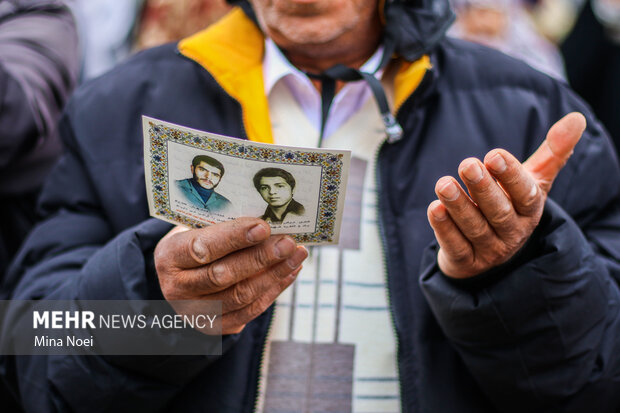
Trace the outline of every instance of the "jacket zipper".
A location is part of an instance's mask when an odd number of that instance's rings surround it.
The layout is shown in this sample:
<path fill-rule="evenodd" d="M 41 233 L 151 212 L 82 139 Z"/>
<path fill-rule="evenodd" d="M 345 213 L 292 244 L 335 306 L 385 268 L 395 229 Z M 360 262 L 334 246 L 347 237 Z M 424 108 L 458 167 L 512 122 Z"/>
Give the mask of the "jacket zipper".
<path fill-rule="evenodd" d="M 256 389 L 256 394 L 254 404 L 253 412 L 260 411 L 261 407 L 259 404 L 261 400 L 261 393 L 264 389 L 265 384 L 262 379 L 262 373 L 264 369 L 264 366 L 267 349 L 267 346 L 270 341 L 271 332 L 273 323 L 275 316 L 275 302 L 273 303 L 274 307 L 269 319 L 267 330 L 265 337 L 265 339 L 262 344 L 261 351 L 258 368 L 257 384 Z"/>
<path fill-rule="evenodd" d="M 399 395 L 401 411 L 402 411 L 403 393 L 403 387 L 401 378 L 400 363 L 400 342 L 398 333 L 395 322 L 395 317 L 391 297 L 388 273 L 387 256 L 387 249 L 385 231 L 381 211 L 382 207 L 380 194 L 381 190 L 381 185 L 379 161 L 381 152 L 385 145 L 390 143 L 387 138 L 380 144 L 375 157 L 375 171 L 377 203 L 378 207 L 376 212 L 382 251 L 382 262 L 387 304 L 389 311 L 391 324 L 396 344 L 396 365 L 398 376 Z"/>
<path fill-rule="evenodd" d="M 389 310 L 391 324 L 396 343 L 396 359 L 398 378 L 400 405 L 401 411 L 404 411 L 403 406 L 404 393 L 403 390 L 403 383 L 400 364 L 400 349 L 401 345 L 398 331 L 396 326 L 394 310 L 390 290 L 388 263 L 388 251 L 385 232 L 383 216 L 381 212 L 384 208 L 382 204 L 381 189 L 381 170 L 380 166 L 381 152 L 385 146 L 398 142 L 402 138 L 392 139 L 388 137 L 380 144 L 375 157 L 375 177 L 376 181 L 377 211 L 377 218 L 382 251 L 382 256 L 387 303 Z M 432 77 L 432 73 L 433 69 L 431 68 L 424 74 L 420 83 L 416 89 L 398 109 L 394 116 L 396 118 L 399 112 L 413 99 L 422 94 L 428 85 Z"/>

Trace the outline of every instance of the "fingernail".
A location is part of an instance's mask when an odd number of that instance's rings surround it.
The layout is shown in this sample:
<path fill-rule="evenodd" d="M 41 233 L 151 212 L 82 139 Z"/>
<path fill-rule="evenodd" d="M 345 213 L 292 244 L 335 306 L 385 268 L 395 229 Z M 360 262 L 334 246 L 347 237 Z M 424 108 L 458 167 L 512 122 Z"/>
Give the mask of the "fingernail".
<path fill-rule="evenodd" d="M 483 177 L 483 172 L 480 166 L 479 166 L 478 162 L 472 161 L 463 169 L 463 174 L 468 181 L 475 184 L 481 181 Z"/>
<path fill-rule="evenodd" d="M 436 220 L 438 221 L 442 221 L 446 219 L 447 217 L 446 210 L 438 203 L 438 204 L 433 206 L 431 209 L 431 213 Z"/>
<path fill-rule="evenodd" d="M 295 251 L 295 252 L 287 261 L 287 263 L 291 269 L 295 269 L 296 268 L 305 260 L 308 254 L 306 249 L 304 248 L 300 248 Z"/>
<path fill-rule="evenodd" d="M 248 231 L 247 235 L 247 239 L 251 242 L 258 242 L 263 240 L 267 238 L 268 236 L 268 232 L 264 225 L 258 224 L 253 227 Z"/>
<path fill-rule="evenodd" d="M 453 201 L 457 199 L 459 195 L 459 192 L 456 186 L 453 181 L 450 180 L 449 182 L 442 186 L 440 190 L 439 191 L 441 195 L 449 201 Z"/>
<path fill-rule="evenodd" d="M 295 251 L 296 245 L 292 239 L 288 237 L 284 237 L 284 238 L 277 242 L 274 248 L 275 254 L 278 258 L 285 258 L 290 256 Z"/>
<path fill-rule="evenodd" d="M 212 273 L 215 279 L 219 279 L 219 278 L 223 277 L 225 270 L 225 266 L 222 264 L 215 264 L 212 268 Z"/>
<path fill-rule="evenodd" d="M 203 242 L 202 243 L 200 239 L 194 239 L 192 246 L 193 251 L 196 257 L 197 258 L 202 261 L 206 255 L 207 251 L 206 247 Z"/>
<path fill-rule="evenodd" d="M 506 162 L 501 154 L 497 153 L 488 161 L 488 165 L 490 169 L 491 168 L 493 172 L 498 173 L 502 173 L 506 170 L 507 166 Z"/>

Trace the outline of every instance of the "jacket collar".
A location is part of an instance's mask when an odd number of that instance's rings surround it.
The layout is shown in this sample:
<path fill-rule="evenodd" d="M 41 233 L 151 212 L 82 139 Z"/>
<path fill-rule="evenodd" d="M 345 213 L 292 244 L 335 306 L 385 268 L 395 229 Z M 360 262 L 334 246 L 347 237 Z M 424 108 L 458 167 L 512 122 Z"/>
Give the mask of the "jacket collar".
<path fill-rule="evenodd" d="M 217 23 L 207 29 L 181 41 L 178 46 L 179 53 L 197 62 L 209 72 L 226 93 L 239 102 L 243 115 L 243 125 L 249 139 L 258 142 L 273 143 L 269 113 L 268 101 L 265 92 L 262 63 L 265 43 L 263 33 L 241 8 L 235 8 Z M 399 65 L 394 84 L 395 92 L 395 99 L 393 111 L 397 112 L 404 102 L 415 90 L 422 80 L 427 70 L 431 68 L 429 56 L 425 55 L 412 62 L 408 62 L 401 58 L 392 63 Z"/>

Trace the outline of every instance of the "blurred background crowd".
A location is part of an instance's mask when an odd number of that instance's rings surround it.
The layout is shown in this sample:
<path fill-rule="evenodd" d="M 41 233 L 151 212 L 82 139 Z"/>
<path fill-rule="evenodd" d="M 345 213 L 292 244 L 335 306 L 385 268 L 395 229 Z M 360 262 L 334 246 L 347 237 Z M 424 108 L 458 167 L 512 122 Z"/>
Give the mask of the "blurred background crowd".
<path fill-rule="evenodd" d="M 76 16 L 80 38 L 83 59 L 82 66 L 82 80 L 100 75 L 133 52 L 184 38 L 206 27 L 217 20 L 229 11 L 230 7 L 225 0 L 125 0 L 121 1 L 101 0 L 65 0 Z"/>
<path fill-rule="evenodd" d="M 55 127 L 62 108 L 75 86 L 107 71 L 137 51 L 183 38 L 210 25 L 229 11 L 230 5 L 224 0 L 65 0 L 75 18 L 75 22 L 61 0 L 0 0 L 0 134 L 0 280 L 8 262 L 36 218 L 35 199 L 46 174 L 62 149 L 56 138 Z M 527 62 L 536 69 L 568 82 L 589 103 L 620 148 L 620 0 L 452 0 L 457 17 L 449 35 L 488 45 Z"/>
<path fill-rule="evenodd" d="M 599 118 L 608 129 L 618 149 L 620 142 L 620 0 L 452 0 L 457 19 L 449 33 L 454 36 L 484 44 L 525 61 L 533 67 L 554 77 L 564 80 L 591 105 Z"/>

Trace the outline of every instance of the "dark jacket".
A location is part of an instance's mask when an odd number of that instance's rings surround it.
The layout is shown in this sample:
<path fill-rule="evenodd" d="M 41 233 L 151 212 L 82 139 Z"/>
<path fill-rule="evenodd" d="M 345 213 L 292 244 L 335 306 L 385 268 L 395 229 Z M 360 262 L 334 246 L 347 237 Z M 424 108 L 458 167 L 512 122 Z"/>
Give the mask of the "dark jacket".
<path fill-rule="evenodd" d="M 405 132 L 401 141 L 383 144 L 378 154 L 378 195 L 381 227 L 387 259 L 388 285 L 398 341 L 398 359 L 404 412 L 612 412 L 620 405 L 620 292 L 620 168 L 607 136 L 585 105 L 564 85 L 509 57 L 483 47 L 455 40 L 440 40 L 431 55 L 433 66 L 413 93 L 398 95 L 403 86 L 397 84 L 398 118 Z M 69 150 L 46 184 L 40 205 L 47 218 L 32 233 L 13 266 L 4 291 L 13 298 L 162 299 L 153 264 L 153 247 L 172 226 L 149 218 L 144 181 L 141 123 L 142 114 L 198 129 L 243 138 L 260 136 L 266 123 L 261 79 L 262 36 L 237 10 L 196 40 L 145 51 L 109 74 L 82 87 L 69 104 L 60 129 Z M 238 335 L 225 337 L 222 357 L 3 357 L 3 375 L 14 387 L 30 412 L 171 411 L 248 412 L 255 406 L 258 372 L 271 309 L 252 322 Z M 523 160 L 538 147 L 550 126 L 564 114 L 577 110 L 587 115 L 588 129 L 552 188 L 541 223 L 526 246 L 513 260 L 489 273 L 461 283 L 447 278 L 437 270 L 435 240 L 426 218 L 427 205 L 434 199 L 434 184 L 441 175 L 454 174 L 461 160 L 470 156 L 483 157 L 489 149 L 502 146 Z M 214 51 L 201 55 L 191 42 L 201 43 Z"/>

